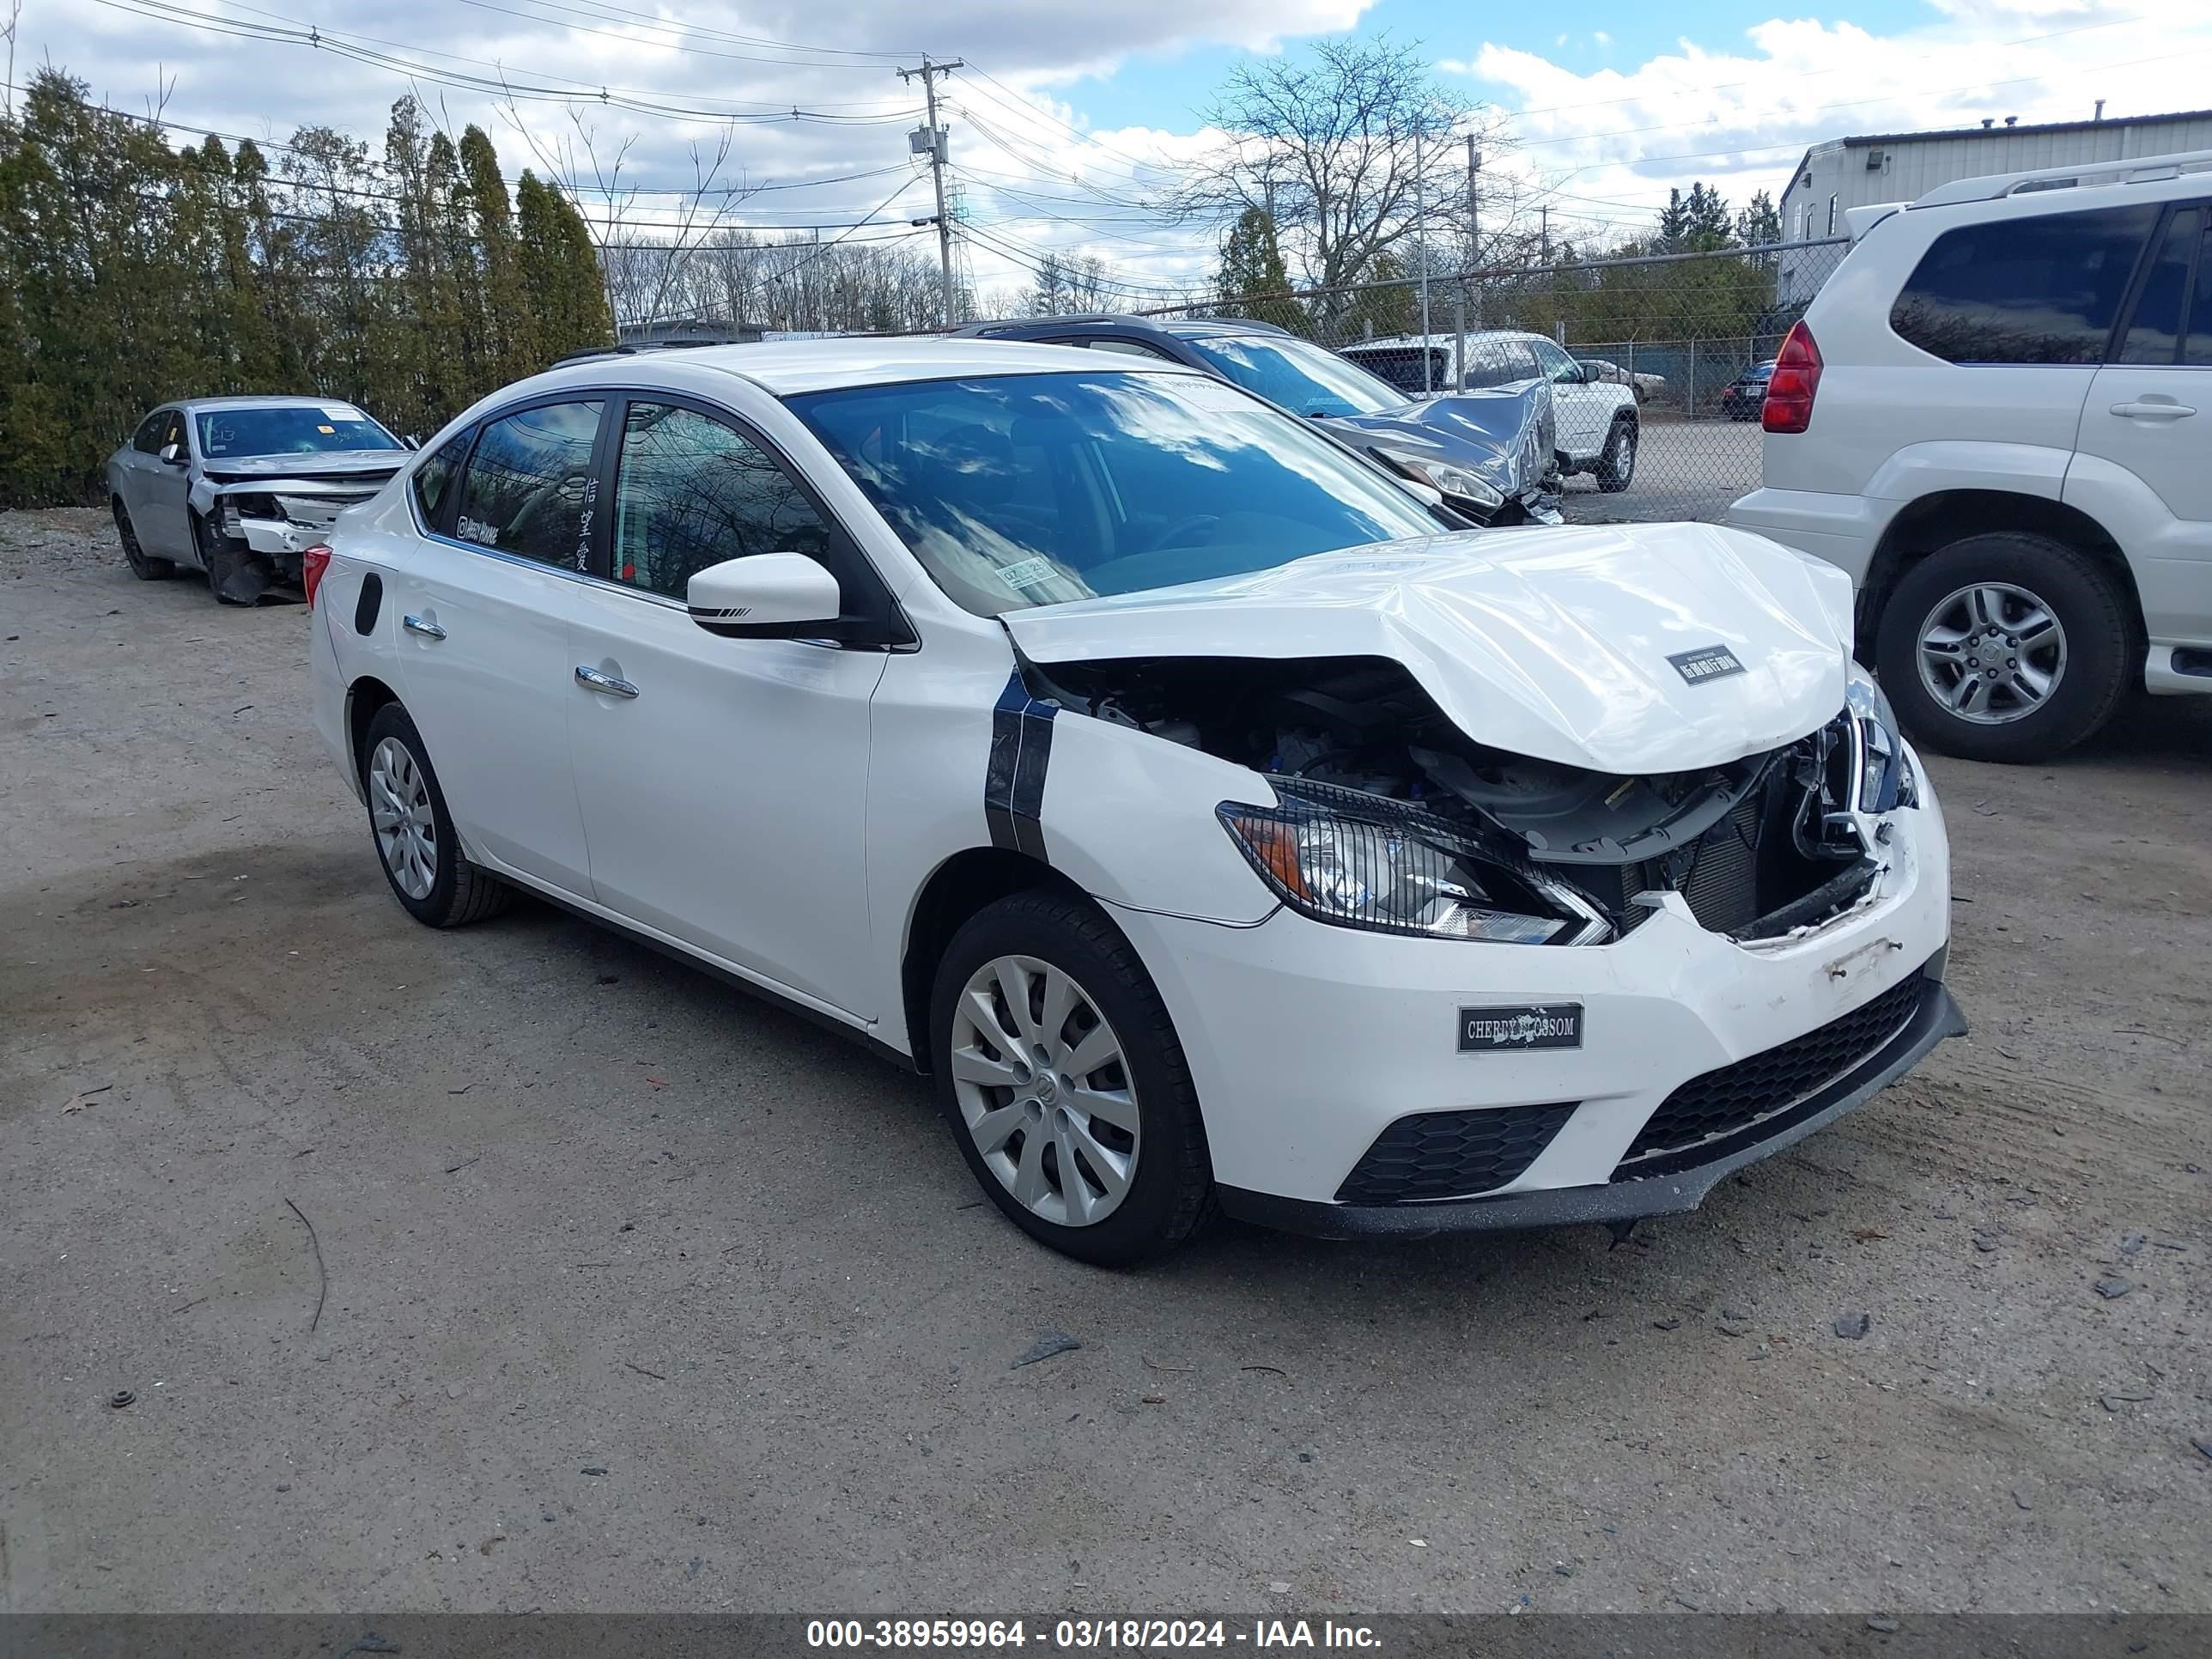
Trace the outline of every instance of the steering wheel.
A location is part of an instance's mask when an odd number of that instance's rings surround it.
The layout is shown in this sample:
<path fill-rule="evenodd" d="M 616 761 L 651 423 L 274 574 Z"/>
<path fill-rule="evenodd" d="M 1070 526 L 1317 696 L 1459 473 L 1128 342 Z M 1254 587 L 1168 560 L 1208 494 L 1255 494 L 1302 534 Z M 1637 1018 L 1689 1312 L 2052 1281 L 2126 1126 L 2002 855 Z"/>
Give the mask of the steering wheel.
<path fill-rule="evenodd" d="M 1211 514 L 1193 514 L 1174 522 L 1155 538 L 1149 550 L 1155 550 L 1170 546 L 1183 544 L 1182 538 L 1207 526 L 1218 523 L 1220 515 Z"/>

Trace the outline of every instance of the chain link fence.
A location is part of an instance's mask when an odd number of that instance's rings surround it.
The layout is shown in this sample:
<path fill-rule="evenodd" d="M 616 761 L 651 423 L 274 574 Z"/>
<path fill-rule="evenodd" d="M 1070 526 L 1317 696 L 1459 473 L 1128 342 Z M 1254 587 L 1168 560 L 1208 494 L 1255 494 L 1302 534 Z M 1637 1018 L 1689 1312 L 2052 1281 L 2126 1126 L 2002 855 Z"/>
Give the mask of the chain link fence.
<path fill-rule="evenodd" d="M 1159 309 L 1155 317 L 1243 317 L 1274 324 L 1340 351 L 1414 398 L 1543 378 L 1553 382 L 1569 518 L 1587 522 L 1721 518 L 1732 500 L 1759 485 L 1761 370 L 1848 249 L 1848 238 L 1790 244 L 1484 270 Z"/>

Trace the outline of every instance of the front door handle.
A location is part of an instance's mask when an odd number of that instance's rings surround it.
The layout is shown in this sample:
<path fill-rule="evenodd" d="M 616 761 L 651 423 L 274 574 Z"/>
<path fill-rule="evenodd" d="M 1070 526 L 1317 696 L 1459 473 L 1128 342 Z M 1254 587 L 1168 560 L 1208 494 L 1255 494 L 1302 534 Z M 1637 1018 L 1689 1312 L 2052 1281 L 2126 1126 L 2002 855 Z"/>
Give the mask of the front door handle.
<path fill-rule="evenodd" d="M 638 688 L 628 681 L 584 665 L 577 665 L 574 672 L 576 682 L 589 690 L 624 699 L 634 699 L 639 695 Z"/>
<path fill-rule="evenodd" d="M 434 622 L 413 615 L 404 615 L 403 618 L 403 625 L 406 630 L 431 640 L 440 641 L 447 638 L 447 631 Z"/>
<path fill-rule="evenodd" d="M 2170 401 L 2131 401 L 2113 404 L 2110 410 L 2113 415 L 2124 417 L 2170 421 L 2193 416 L 2197 411 L 2193 407 Z"/>

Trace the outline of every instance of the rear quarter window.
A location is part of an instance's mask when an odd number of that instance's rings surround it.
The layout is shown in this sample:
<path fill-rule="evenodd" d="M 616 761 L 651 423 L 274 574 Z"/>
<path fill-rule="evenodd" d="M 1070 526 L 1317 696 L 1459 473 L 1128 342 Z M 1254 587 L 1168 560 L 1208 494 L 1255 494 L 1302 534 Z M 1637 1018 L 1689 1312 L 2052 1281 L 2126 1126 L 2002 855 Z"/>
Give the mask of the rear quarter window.
<path fill-rule="evenodd" d="M 474 433 L 471 429 L 457 434 L 425 458 L 412 473 L 410 483 L 422 524 L 426 528 L 438 532 L 446 529 L 445 512 L 453 497 L 454 484 Z"/>
<path fill-rule="evenodd" d="M 1928 248 L 1892 307 L 1890 325 L 1901 338 L 1935 356 L 1959 364 L 2094 364 L 2100 362 L 2134 270 L 2161 210 L 2156 204 L 1996 221 L 1945 231 Z"/>

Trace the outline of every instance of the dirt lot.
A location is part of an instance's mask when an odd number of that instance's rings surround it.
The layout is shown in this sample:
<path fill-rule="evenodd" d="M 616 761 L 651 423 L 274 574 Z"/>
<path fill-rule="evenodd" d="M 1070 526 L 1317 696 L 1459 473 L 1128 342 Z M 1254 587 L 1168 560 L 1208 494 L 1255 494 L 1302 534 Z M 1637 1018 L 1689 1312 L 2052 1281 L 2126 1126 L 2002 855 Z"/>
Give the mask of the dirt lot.
<path fill-rule="evenodd" d="M 1867 1108 L 1620 1249 L 1599 1230 L 1395 1248 L 1328 1246 L 1220 1224 L 1164 1268 L 1112 1276 L 1040 1252 L 982 1204 L 919 1085 L 812 1028 L 545 908 L 442 936 L 415 926 L 386 893 L 361 816 L 306 729 L 302 609 L 217 610 L 197 583 L 134 583 L 95 514 L 0 518 L 0 1607 L 18 1610 L 590 1608 L 932 1611 L 2212 1609 L 2211 1454 L 2212 1132 L 2205 1084 L 2212 1000 L 2212 866 L 2205 831 L 2212 706 L 2148 704 L 2099 750 L 2047 769 L 1935 764 L 1958 848 L 1953 980 L 1976 1030 Z M 1018 1370 L 1012 1363 L 1048 1330 L 1084 1346 Z"/>

